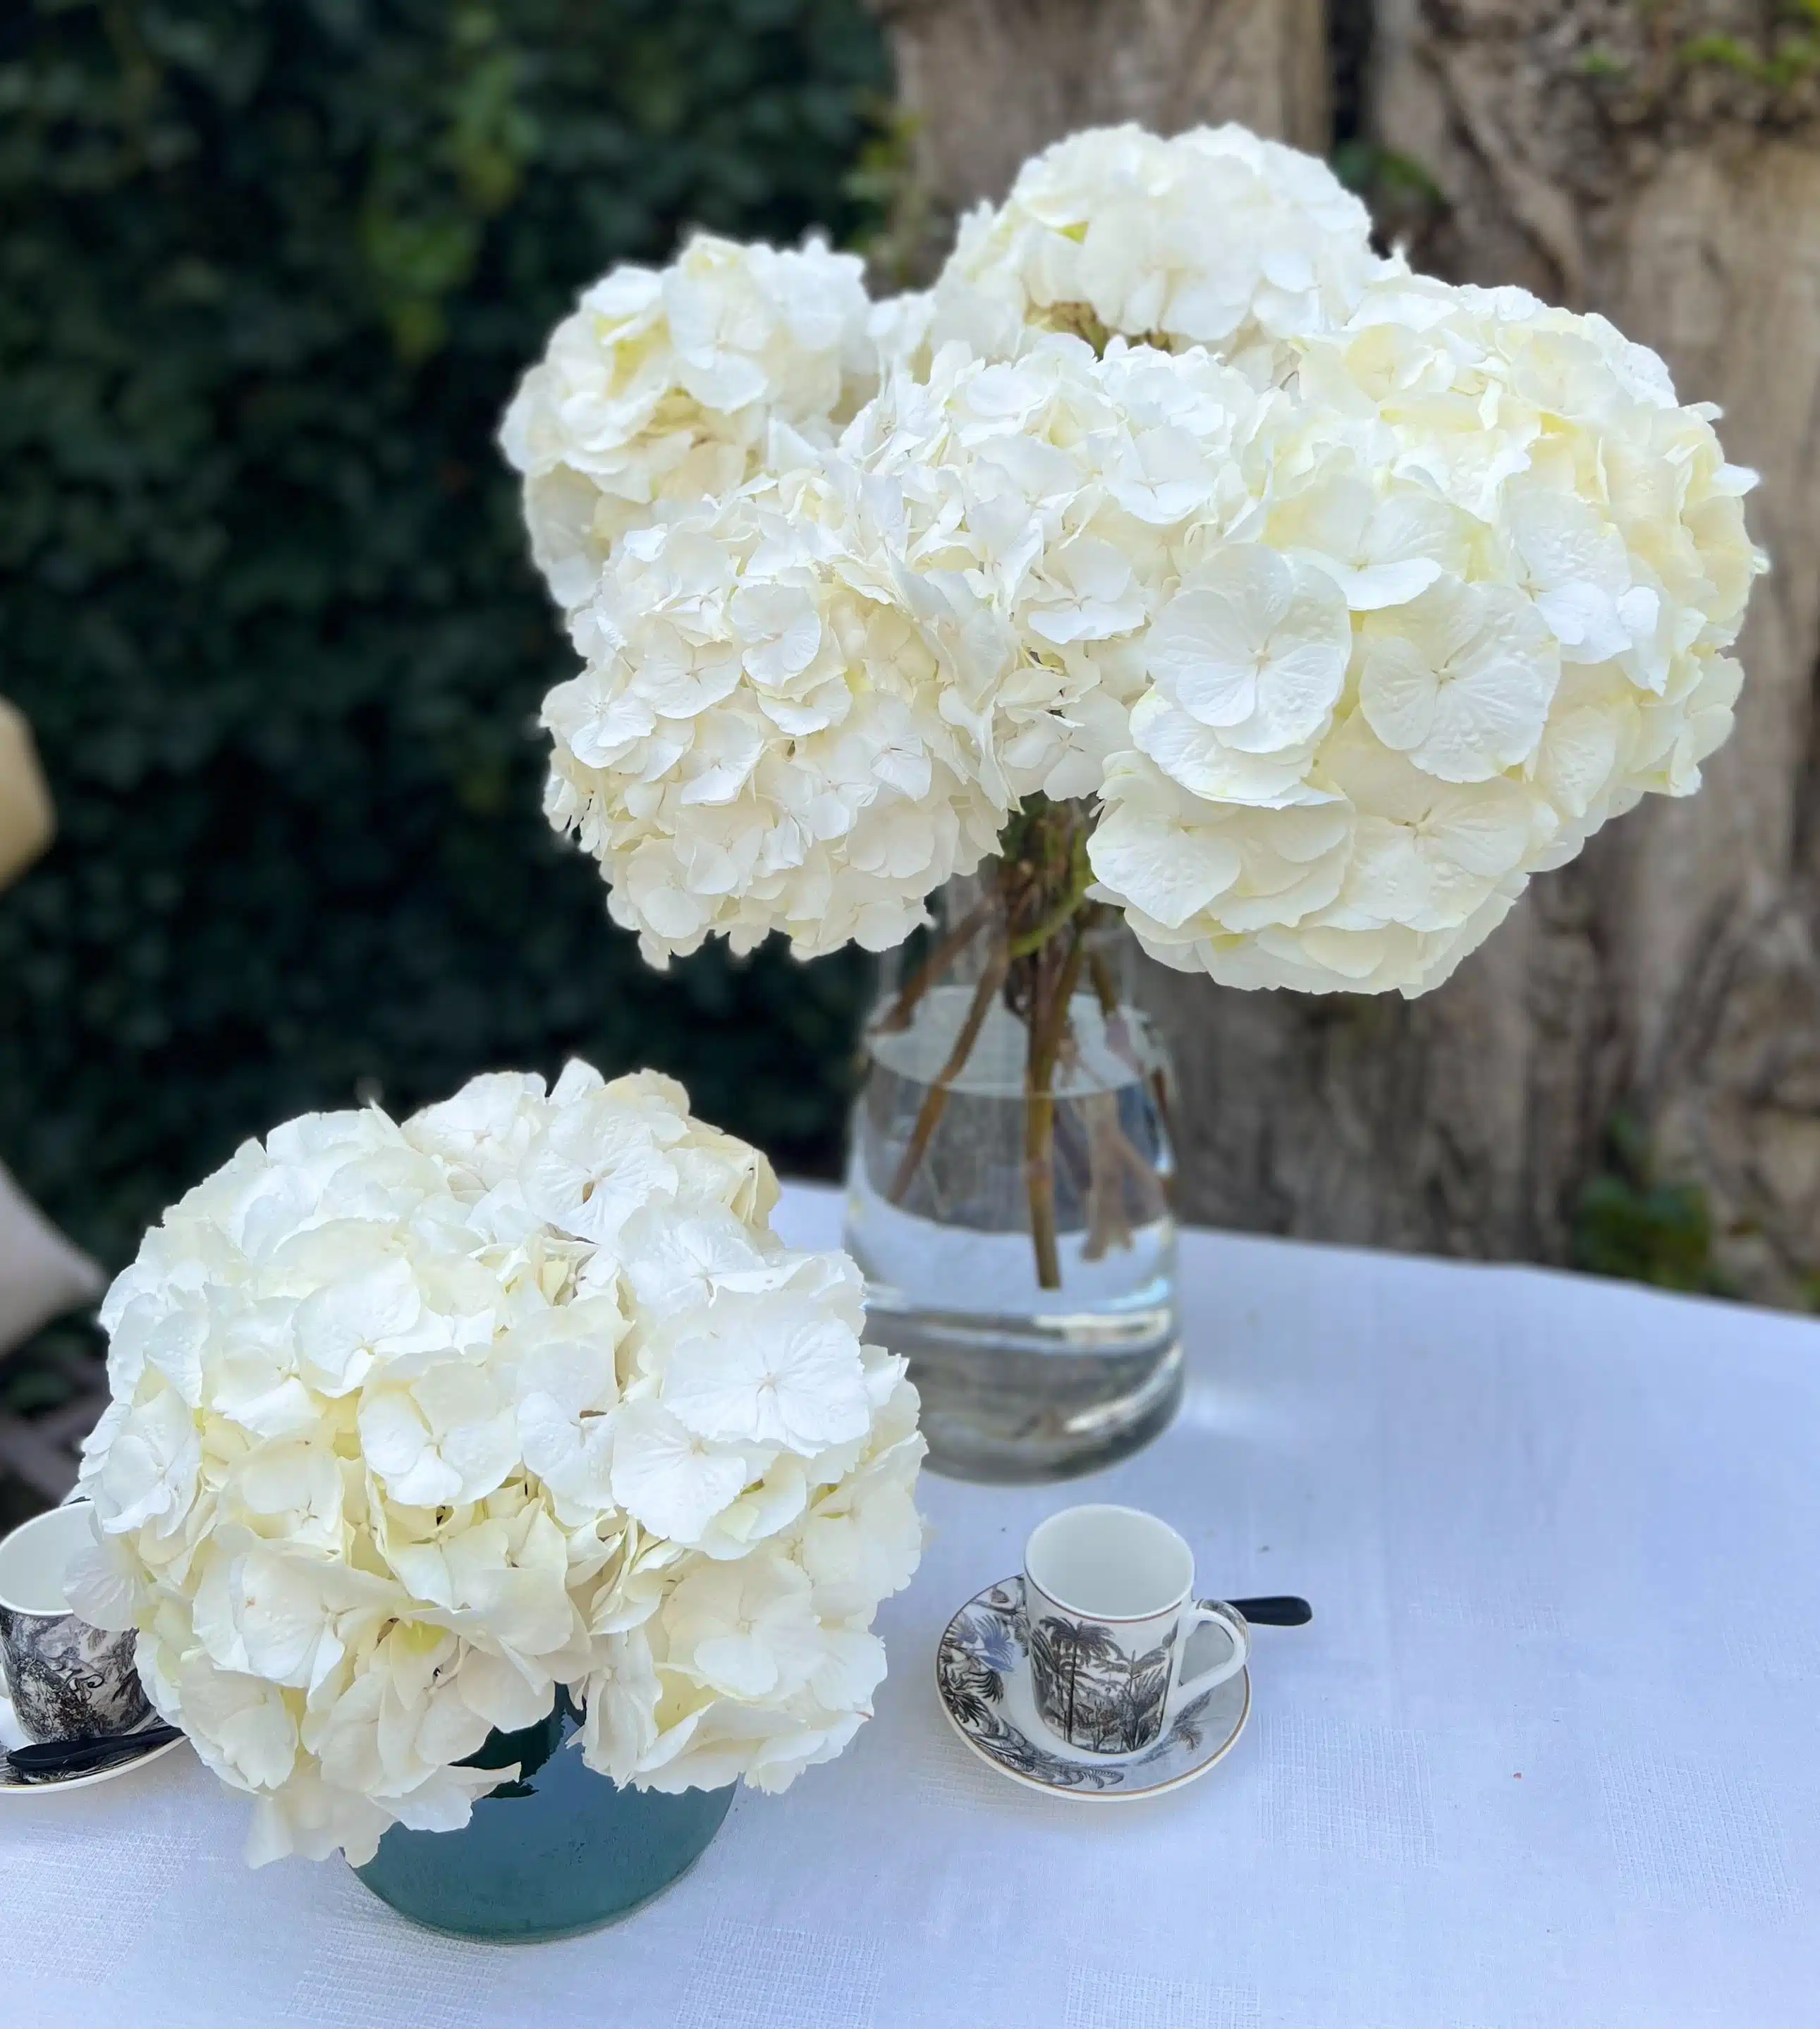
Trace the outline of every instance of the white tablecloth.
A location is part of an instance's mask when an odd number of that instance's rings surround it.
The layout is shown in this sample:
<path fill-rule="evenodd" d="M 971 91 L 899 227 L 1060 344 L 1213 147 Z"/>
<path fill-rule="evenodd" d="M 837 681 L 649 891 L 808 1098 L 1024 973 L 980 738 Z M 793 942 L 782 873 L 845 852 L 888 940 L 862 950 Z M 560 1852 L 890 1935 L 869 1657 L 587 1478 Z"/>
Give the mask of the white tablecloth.
<path fill-rule="evenodd" d="M 932 1538 L 919 1578 L 882 1615 L 892 1672 L 856 1745 L 778 1799 L 741 1793 L 720 1838 L 681 1886 L 618 1929 L 517 1951 L 442 1941 L 397 1919 L 339 1864 L 243 1867 L 244 1810 L 184 1749 L 116 1783 L 65 1798 L 0 1799 L 0 2023 L 185 2028 L 608 2024 L 626 2029 L 1807 2029 L 1820 2012 L 1820 1326 L 1796 1319 L 1527 1270 L 1455 1265 L 1208 1234 L 1183 1250 L 1190 1390 L 1177 1426 L 1146 1452 L 1090 1481 L 1021 1492 L 923 1482 Z M 1100 1808 L 1020 1790 L 978 1764 L 945 1726 L 931 1679 L 934 1641 L 958 1601 L 1018 1565 L 1023 1534 L 1047 1511 L 1094 1497 L 1154 1508 L 1190 1537 L 1205 1590 L 1309 1595 L 1314 1625 L 1257 1634 L 1251 1727 L 1204 1782 L 1147 1804 Z M 834 1239 L 834 1196 L 794 1190 L 783 1220 L 793 1239 Z"/>

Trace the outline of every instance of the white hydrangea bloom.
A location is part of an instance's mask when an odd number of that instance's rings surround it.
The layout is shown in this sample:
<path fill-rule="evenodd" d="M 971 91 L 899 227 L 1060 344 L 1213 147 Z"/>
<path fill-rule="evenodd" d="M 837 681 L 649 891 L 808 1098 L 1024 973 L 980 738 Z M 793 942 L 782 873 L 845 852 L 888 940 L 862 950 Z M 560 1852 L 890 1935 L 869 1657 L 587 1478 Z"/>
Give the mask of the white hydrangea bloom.
<path fill-rule="evenodd" d="M 782 929 L 803 954 L 901 941 L 936 885 L 990 853 L 1005 821 L 1036 797 L 1098 803 L 1097 898 L 1122 907 L 1153 953 L 1239 985 L 1418 992 L 1436 983 L 1502 919 L 1532 874 L 1569 860 L 1596 828 L 1648 793 L 1687 795 L 1729 728 L 1740 674 L 1729 655 L 1759 571 L 1740 504 L 1755 477 L 1725 461 L 1710 406 L 1680 405 L 1663 363 L 1600 318 L 1549 309 L 1522 291 L 1453 287 L 1372 253 L 1366 212 L 1320 162 L 1231 125 L 1164 139 L 1133 126 L 1078 133 L 1027 162 L 1005 203 L 971 215 L 934 290 L 867 307 L 852 263 L 697 240 L 664 276 L 622 270 L 560 331 L 507 423 L 540 560 L 559 575 L 585 671 L 550 694 L 548 816 L 600 861 L 614 914 L 656 963 L 721 933 L 741 951 Z M 299 1389 L 358 1387 L 366 1363 L 429 1326 L 377 1282 L 337 1298 L 372 1311 L 339 1372 L 272 1358 L 251 1319 L 228 1386 L 272 1437 L 299 1413 Z M 488 1219 L 502 1242 L 548 1222 L 600 1243 L 644 1185 L 636 1164 L 610 1186 L 552 1155 L 520 1181 L 487 1183 Z M 147 1401 L 121 1459 L 147 1517 L 180 1514 L 188 1463 L 171 1415 Z M 780 1430 L 709 1428 L 666 1399 L 639 1441 L 653 1459 L 687 1433 L 700 1497 L 733 1469 L 724 1447 L 791 1451 Z M 120 1355 L 189 1400 L 206 1308 L 122 1326 Z M 477 1174 L 516 1159 L 517 1099 L 500 1086 L 446 1125 L 446 1152 Z M 238 1172 L 222 1184 L 235 1241 L 289 1215 Z M 697 1234 L 654 1270 L 685 1290 L 724 1255 L 725 1237 Z"/>
<path fill-rule="evenodd" d="M 618 538 L 649 521 L 655 503 L 722 495 L 789 457 L 799 440 L 819 443 L 872 391 L 877 355 L 860 262 L 812 239 L 798 250 L 743 245 L 702 233 L 663 272 L 623 265 L 585 291 L 576 310 L 555 328 L 544 359 L 527 373 L 505 416 L 500 440 L 509 461 L 524 477 L 524 505 L 534 557 L 559 606 L 570 610 L 585 599 Z"/>
<path fill-rule="evenodd" d="M 1236 985 L 1420 992 L 1437 984 L 1501 921 L 1531 874 L 1570 859 L 1594 829 L 1650 791 L 1685 795 L 1729 729 L 1740 673 L 1728 656 L 1760 558 L 1747 536 L 1740 503 L 1753 477 L 1725 462 L 1707 409 L 1678 406 L 1662 362 L 1600 320 L 1547 309 L 1521 291 L 1466 289 L 1395 274 L 1365 287 L 1346 324 L 1295 339 L 1296 365 L 1260 440 L 1271 480 L 1256 543 L 1202 547 L 1140 641 L 1149 686 L 1131 709 L 1132 755 L 1114 759 L 1101 790 L 1105 814 L 1089 849 L 1103 896 L 1120 903 L 1153 955 Z"/>
<path fill-rule="evenodd" d="M 306 1117 L 251 1144 L 165 1215 L 104 1303 L 113 1399 L 87 1445 L 82 1479 L 102 1534 L 72 1583 L 101 1624 L 136 1627 L 147 1694 L 225 1782 L 257 1799 L 248 1857 L 371 1856 L 388 1826 L 455 1829 L 501 1774 L 460 1767 L 492 1731 L 536 1723 L 566 1685 L 586 1709 L 580 1743 L 589 1764 L 616 1781 L 672 1789 L 747 1779 L 773 1789 L 841 1747 L 867 1716 L 885 1660 L 870 1623 L 881 1600 L 908 1581 L 921 1546 L 912 1493 L 923 1448 L 903 1363 L 864 1344 L 860 1277 L 846 1258 L 792 1253 L 771 1232 L 777 1185 L 761 1155 L 690 1117 L 682 1088 L 651 1073 L 612 1081 L 573 1063 L 552 1090 L 529 1074 L 487 1075 L 399 1126 L 377 1111 Z"/>
<path fill-rule="evenodd" d="M 845 433 L 841 451 L 865 473 L 889 478 L 901 496 L 899 582 L 927 631 L 943 645 L 944 716 L 966 733 L 973 765 L 1001 817 L 1030 796 L 1092 796 L 1109 756 L 1127 744 L 1129 706 L 1145 681 L 1136 644 L 1179 569 L 1175 548 L 1190 526 L 1205 536 L 1256 514 L 1252 447 L 1271 403 L 1240 376 L 1198 350 L 1179 359 L 1114 340 L 1102 358 L 1078 337 L 1035 334 L 1008 360 L 990 361 L 958 342 L 942 347 L 922 381 L 897 373 Z"/>
<path fill-rule="evenodd" d="M 986 351 L 1010 352 L 1024 326 L 1121 335 L 1176 350 L 1198 345 L 1242 363 L 1263 383 L 1281 377 L 1286 341 L 1346 321 L 1367 283 L 1387 265 L 1371 251 L 1367 211 L 1320 160 L 1230 124 L 1164 139 L 1136 125 L 1087 130 L 1057 143 L 1025 164 L 1002 206 L 981 206 L 962 221 L 955 250 L 937 287 L 936 339 L 953 332 Z"/>
<path fill-rule="evenodd" d="M 874 951 L 896 945 L 926 914 L 926 898 L 953 873 L 971 870 L 995 841 L 1001 816 L 978 782 L 963 737 L 945 715 L 941 648 L 902 602 L 878 514 L 896 512 L 890 488 L 862 502 L 829 477 L 802 471 L 685 510 L 626 540 L 572 626 L 585 671 L 549 693 L 543 716 L 555 745 L 545 810 L 601 863 L 615 920 L 636 929 L 652 963 L 695 950 L 711 931 L 745 951 L 781 927 L 805 956 L 856 940 Z"/>

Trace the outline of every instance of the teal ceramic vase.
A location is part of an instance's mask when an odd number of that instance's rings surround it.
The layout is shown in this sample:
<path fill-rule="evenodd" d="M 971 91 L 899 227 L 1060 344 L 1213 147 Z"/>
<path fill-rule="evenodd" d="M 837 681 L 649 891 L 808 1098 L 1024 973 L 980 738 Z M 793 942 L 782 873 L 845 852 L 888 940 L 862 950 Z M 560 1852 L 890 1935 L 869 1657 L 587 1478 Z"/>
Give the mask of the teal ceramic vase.
<path fill-rule="evenodd" d="M 468 1765 L 501 1768 L 519 1764 L 520 1773 L 477 1802 L 470 1825 L 456 1833 L 426 1833 L 392 1827 L 371 1861 L 355 1871 L 370 1889 L 410 1920 L 448 1934 L 502 1942 L 533 1942 L 579 1934 L 618 1920 L 655 1897 L 686 1872 L 717 1833 L 732 1801 L 733 1788 L 670 1795 L 620 1787 L 585 1767 L 579 1749 L 565 1745 L 578 1721 L 564 1698 L 544 1723 L 518 1733 L 494 1733 Z"/>

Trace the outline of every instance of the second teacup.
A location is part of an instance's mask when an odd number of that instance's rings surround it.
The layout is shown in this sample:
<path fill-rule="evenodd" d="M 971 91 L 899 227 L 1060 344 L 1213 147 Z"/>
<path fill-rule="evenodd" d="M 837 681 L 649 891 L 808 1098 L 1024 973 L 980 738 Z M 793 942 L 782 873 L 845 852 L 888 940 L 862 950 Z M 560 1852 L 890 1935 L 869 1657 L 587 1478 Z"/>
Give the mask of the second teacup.
<path fill-rule="evenodd" d="M 1027 1544 L 1023 1575 L 1028 1653 L 1037 1712 L 1046 1726 L 1077 1751 L 1128 1754 L 1151 1746 L 1185 1703 L 1236 1675 L 1249 1658 L 1249 1631 L 1242 1616 L 1223 1603 L 1193 1599 L 1194 1560 L 1189 1545 L 1170 1525 L 1142 1511 L 1109 1504 L 1065 1509 L 1038 1525 Z M 1180 1667 L 1187 1639 L 1196 1627 L 1217 1623 L 1230 1638 L 1230 1653 L 1208 1669 L 1184 1678 Z"/>
<path fill-rule="evenodd" d="M 135 1667 L 136 1635 L 97 1629 L 69 1610 L 65 1574 L 72 1557 L 91 1545 L 91 1508 L 84 1502 L 52 1509 L 28 1521 L 0 1541 L 0 1658 L 16 1719 L 29 1739 L 37 1742 L 88 1738 L 131 1730 L 148 1718 L 151 1710 Z"/>

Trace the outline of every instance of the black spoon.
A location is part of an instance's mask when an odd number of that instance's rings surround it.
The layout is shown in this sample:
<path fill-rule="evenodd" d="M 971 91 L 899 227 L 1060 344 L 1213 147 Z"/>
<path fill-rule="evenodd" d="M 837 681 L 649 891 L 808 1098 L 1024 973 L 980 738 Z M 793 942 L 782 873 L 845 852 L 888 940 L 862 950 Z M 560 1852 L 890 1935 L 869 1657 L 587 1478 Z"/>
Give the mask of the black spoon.
<path fill-rule="evenodd" d="M 1269 1596 L 1227 1602 L 1251 1625 L 1294 1627 L 1307 1624 L 1312 1619 L 1312 1609 L 1307 1600 L 1296 1596 Z"/>
<path fill-rule="evenodd" d="M 6 1759 L 14 1773 L 28 1780 L 90 1773 L 120 1760 L 132 1759 L 184 1736 L 179 1728 L 166 1724 L 148 1727 L 134 1732 L 82 1739 L 30 1744 L 7 1751 Z"/>

